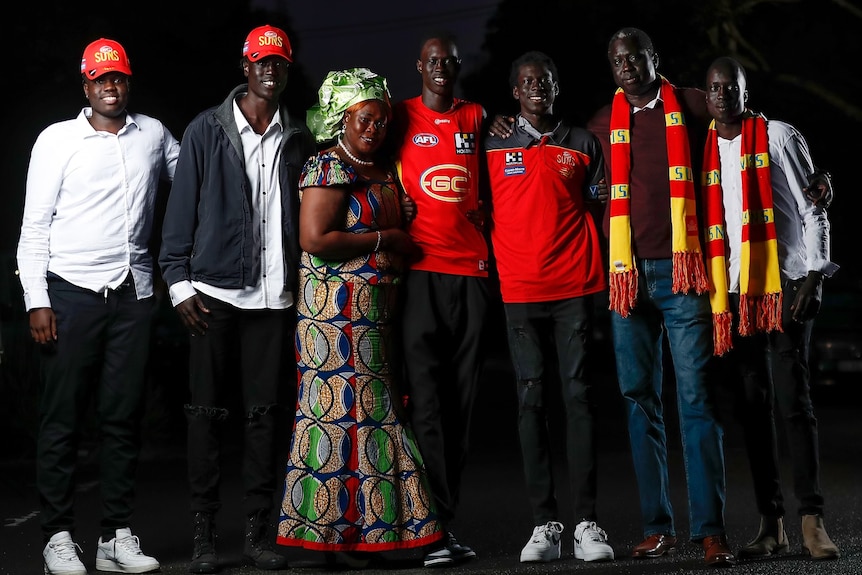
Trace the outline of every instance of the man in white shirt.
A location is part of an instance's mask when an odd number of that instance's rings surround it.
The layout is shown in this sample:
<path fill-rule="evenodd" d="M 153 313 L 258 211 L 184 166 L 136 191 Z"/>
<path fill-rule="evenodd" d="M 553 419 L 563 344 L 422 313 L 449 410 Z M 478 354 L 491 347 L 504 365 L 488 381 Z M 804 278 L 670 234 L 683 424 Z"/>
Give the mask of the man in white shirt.
<path fill-rule="evenodd" d="M 43 553 L 45 574 L 86 575 L 72 536 L 75 528 L 73 506 L 75 468 L 79 442 L 89 404 L 94 396 L 101 444 L 100 487 L 102 498 L 101 534 L 95 564 L 98 570 L 139 573 L 159 569 L 158 561 L 141 553 L 139 539 L 130 532 L 135 475 L 140 447 L 139 429 L 143 405 L 153 302 L 153 263 L 148 250 L 159 182 L 173 179 L 180 144 L 159 120 L 127 111 L 132 71 L 125 50 L 118 42 L 103 38 L 86 46 L 81 65 L 84 94 L 90 102 L 75 119 L 58 122 L 43 130 L 34 144 L 28 171 L 24 212 L 17 257 L 32 338 L 40 345 L 43 383 L 37 450 L 37 486 L 40 496 L 40 522 L 46 545 Z"/>
<path fill-rule="evenodd" d="M 830 277 L 839 267 L 830 261 L 830 226 L 824 205 L 811 202 L 804 192 L 814 168 L 805 139 L 792 125 L 768 119 L 747 109 L 746 76 L 741 64 L 728 57 L 717 59 L 708 69 L 706 83 L 707 110 L 714 119 L 714 130 L 707 142 L 705 170 L 709 170 L 709 146 L 717 147 L 719 173 L 704 184 L 707 191 L 710 183 L 722 194 L 715 207 L 724 211 L 724 227 L 718 222 L 711 237 L 723 237 L 721 244 L 726 247 L 728 306 L 733 318 L 732 349 L 727 358 L 739 379 L 739 406 L 761 522 L 757 536 L 739 551 L 740 557 L 753 558 L 788 552 L 789 548 L 783 518 L 785 509 L 779 481 L 777 447 L 773 403 L 784 421 L 792 456 L 794 485 L 802 526 L 803 548 L 814 560 L 839 558 L 839 550 L 829 538 L 823 524 L 823 497 L 820 486 L 817 425 L 809 392 L 808 348 L 814 318 L 819 310 L 823 276 Z M 759 280 L 758 263 L 758 242 L 765 247 L 774 236 L 777 255 L 774 307 L 780 314 L 772 326 L 745 337 L 740 337 L 740 300 L 757 300 Z M 772 192 L 754 198 L 748 189 L 760 186 L 745 173 L 743 158 L 753 158 L 754 165 L 767 167 Z M 769 154 L 756 153 L 767 149 L 766 143 L 756 144 L 756 123 L 765 123 Z M 757 221 L 774 225 L 774 235 L 755 231 Z M 768 305 L 757 305 L 758 314 L 752 313 L 752 323 L 760 321 Z M 763 284 L 768 296 L 770 280 L 764 279 Z"/>
<path fill-rule="evenodd" d="M 314 152 L 314 139 L 301 119 L 290 116 L 278 100 L 286 87 L 292 55 L 290 41 L 282 29 L 266 25 L 250 31 L 243 47 L 241 67 L 248 83 L 236 87 L 220 105 L 200 113 L 186 129 L 176 175 L 167 204 L 159 262 L 175 309 L 190 334 L 190 402 L 185 406 L 188 424 L 188 467 L 194 528 L 194 545 L 190 572 L 211 574 L 221 568 L 215 548 L 215 516 L 220 507 L 220 433 L 237 386 L 241 388 L 244 426 L 242 473 L 244 488 L 243 511 L 246 517 L 244 560 L 260 569 L 280 569 L 286 566 L 285 558 L 271 549 L 269 529 L 276 486 L 276 414 L 280 385 L 295 386 L 295 371 L 282 361 L 289 356 L 299 255 L 298 236 L 298 181 L 303 164 Z"/>

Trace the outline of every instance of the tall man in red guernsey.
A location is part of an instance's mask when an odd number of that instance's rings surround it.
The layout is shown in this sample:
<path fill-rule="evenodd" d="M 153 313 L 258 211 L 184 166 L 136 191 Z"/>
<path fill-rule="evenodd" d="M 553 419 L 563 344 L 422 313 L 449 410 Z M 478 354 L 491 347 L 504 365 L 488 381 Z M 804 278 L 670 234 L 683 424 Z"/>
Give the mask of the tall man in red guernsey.
<path fill-rule="evenodd" d="M 394 109 L 394 126 L 399 175 L 405 191 L 415 204 L 416 212 L 409 229 L 412 238 L 422 251 L 422 258 L 412 263 L 405 282 L 406 298 L 402 314 L 406 392 L 409 396 L 410 420 L 426 465 L 439 517 L 448 533 L 440 547 L 425 555 L 425 567 L 450 566 L 476 557 L 474 550 L 457 542 L 450 530 L 458 507 L 461 477 L 467 458 L 470 421 L 481 369 L 481 337 L 487 309 L 488 244 L 482 231 L 479 192 L 479 140 L 485 113 L 480 105 L 453 97 L 461 62 L 454 39 L 447 34 L 429 35 L 422 45 L 416 68 L 422 79 L 422 95 L 400 102 Z"/>
<path fill-rule="evenodd" d="M 550 406 L 562 400 L 565 408 L 565 445 L 573 498 L 574 556 L 585 561 L 612 561 L 615 555 L 604 531 L 596 523 L 596 464 L 592 386 L 587 367 L 592 337 L 593 295 L 607 288 L 598 232 L 587 205 L 589 188 L 600 183 L 604 170 L 601 146 L 597 138 L 586 130 L 565 124 L 553 116 L 553 106 L 558 90 L 556 65 L 545 53 L 528 52 L 513 62 L 509 82 L 520 109 L 509 137 L 490 136 L 485 143 L 492 207 L 491 237 L 498 267 L 511 358 L 516 376 L 519 405 L 519 431 L 525 476 L 535 527 L 520 556 L 521 562 L 546 562 L 560 558 L 562 523 L 556 495 L 547 420 Z M 543 355 L 545 341 L 553 342 L 559 371 L 559 388 L 544 370 L 555 363 Z"/>

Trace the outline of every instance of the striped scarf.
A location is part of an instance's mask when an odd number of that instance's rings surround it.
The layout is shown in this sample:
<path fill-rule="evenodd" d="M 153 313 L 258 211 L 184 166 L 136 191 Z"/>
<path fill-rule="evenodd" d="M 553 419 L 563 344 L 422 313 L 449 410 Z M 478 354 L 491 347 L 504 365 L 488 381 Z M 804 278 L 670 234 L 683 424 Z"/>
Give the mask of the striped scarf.
<path fill-rule="evenodd" d="M 740 168 L 742 177 L 742 222 L 739 288 L 740 292 L 739 333 L 745 337 L 756 332 L 781 331 L 782 296 L 775 224 L 774 217 L 766 120 L 760 115 L 753 115 L 747 111 L 742 123 Z M 707 270 L 710 282 L 710 299 L 713 316 L 714 355 L 723 355 L 732 348 L 732 317 L 728 296 L 727 251 L 717 132 L 714 120 L 710 126 L 704 152 L 703 194 L 706 231 Z"/>
<path fill-rule="evenodd" d="M 695 190 L 692 173 L 690 145 L 683 113 L 672 86 L 665 77 L 661 77 L 660 95 L 663 102 L 665 115 L 672 230 L 673 293 L 686 293 L 691 290 L 702 293 L 709 289 L 700 247 L 696 208 Z M 610 226 L 609 250 L 610 278 L 609 308 L 626 318 L 636 303 L 637 291 L 637 273 L 631 243 L 630 172 L 631 168 L 630 131 L 631 108 L 622 89 L 617 89 L 613 100 L 610 124 L 611 153 Z"/>

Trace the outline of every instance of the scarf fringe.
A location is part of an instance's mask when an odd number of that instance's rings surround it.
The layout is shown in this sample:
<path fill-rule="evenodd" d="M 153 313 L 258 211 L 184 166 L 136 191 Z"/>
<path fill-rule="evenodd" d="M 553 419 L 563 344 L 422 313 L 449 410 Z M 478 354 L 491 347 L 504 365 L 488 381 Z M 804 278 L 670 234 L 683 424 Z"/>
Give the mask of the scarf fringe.
<path fill-rule="evenodd" d="M 686 293 L 692 290 L 699 294 L 709 291 L 709 283 L 706 272 L 701 253 L 697 252 L 673 252 L 673 280 L 672 289 L 674 293 Z"/>
<path fill-rule="evenodd" d="M 782 314 L 783 296 L 782 291 L 763 295 L 753 296 L 746 294 L 740 294 L 739 325 L 739 333 L 743 336 L 749 336 L 757 332 L 782 331 Z"/>
<path fill-rule="evenodd" d="M 728 311 L 713 314 L 713 330 L 714 356 L 721 356 L 728 352 L 732 349 L 732 313 Z"/>
<path fill-rule="evenodd" d="M 623 318 L 627 318 L 635 305 L 637 292 L 637 270 L 634 268 L 623 272 L 610 274 L 609 288 L 609 309 L 617 313 Z"/>

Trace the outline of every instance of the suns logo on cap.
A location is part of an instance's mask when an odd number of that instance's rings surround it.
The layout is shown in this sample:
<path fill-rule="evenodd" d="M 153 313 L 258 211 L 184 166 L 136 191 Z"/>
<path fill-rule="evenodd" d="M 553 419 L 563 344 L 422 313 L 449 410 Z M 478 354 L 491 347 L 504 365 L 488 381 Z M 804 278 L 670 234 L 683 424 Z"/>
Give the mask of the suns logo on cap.
<path fill-rule="evenodd" d="M 271 30 L 267 30 L 262 36 L 258 36 L 258 46 L 262 47 L 265 46 L 270 46 L 283 47 L 283 41 L 281 37 L 275 32 Z"/>
<path fill-rule="evenodd" d="M 101 63 L 109 61 L 118 62 L 120 61 L 120 57 L 118 51 L 108 45 L 104 45 L 97 51 L 93 55 L 94 63 Z"/>

